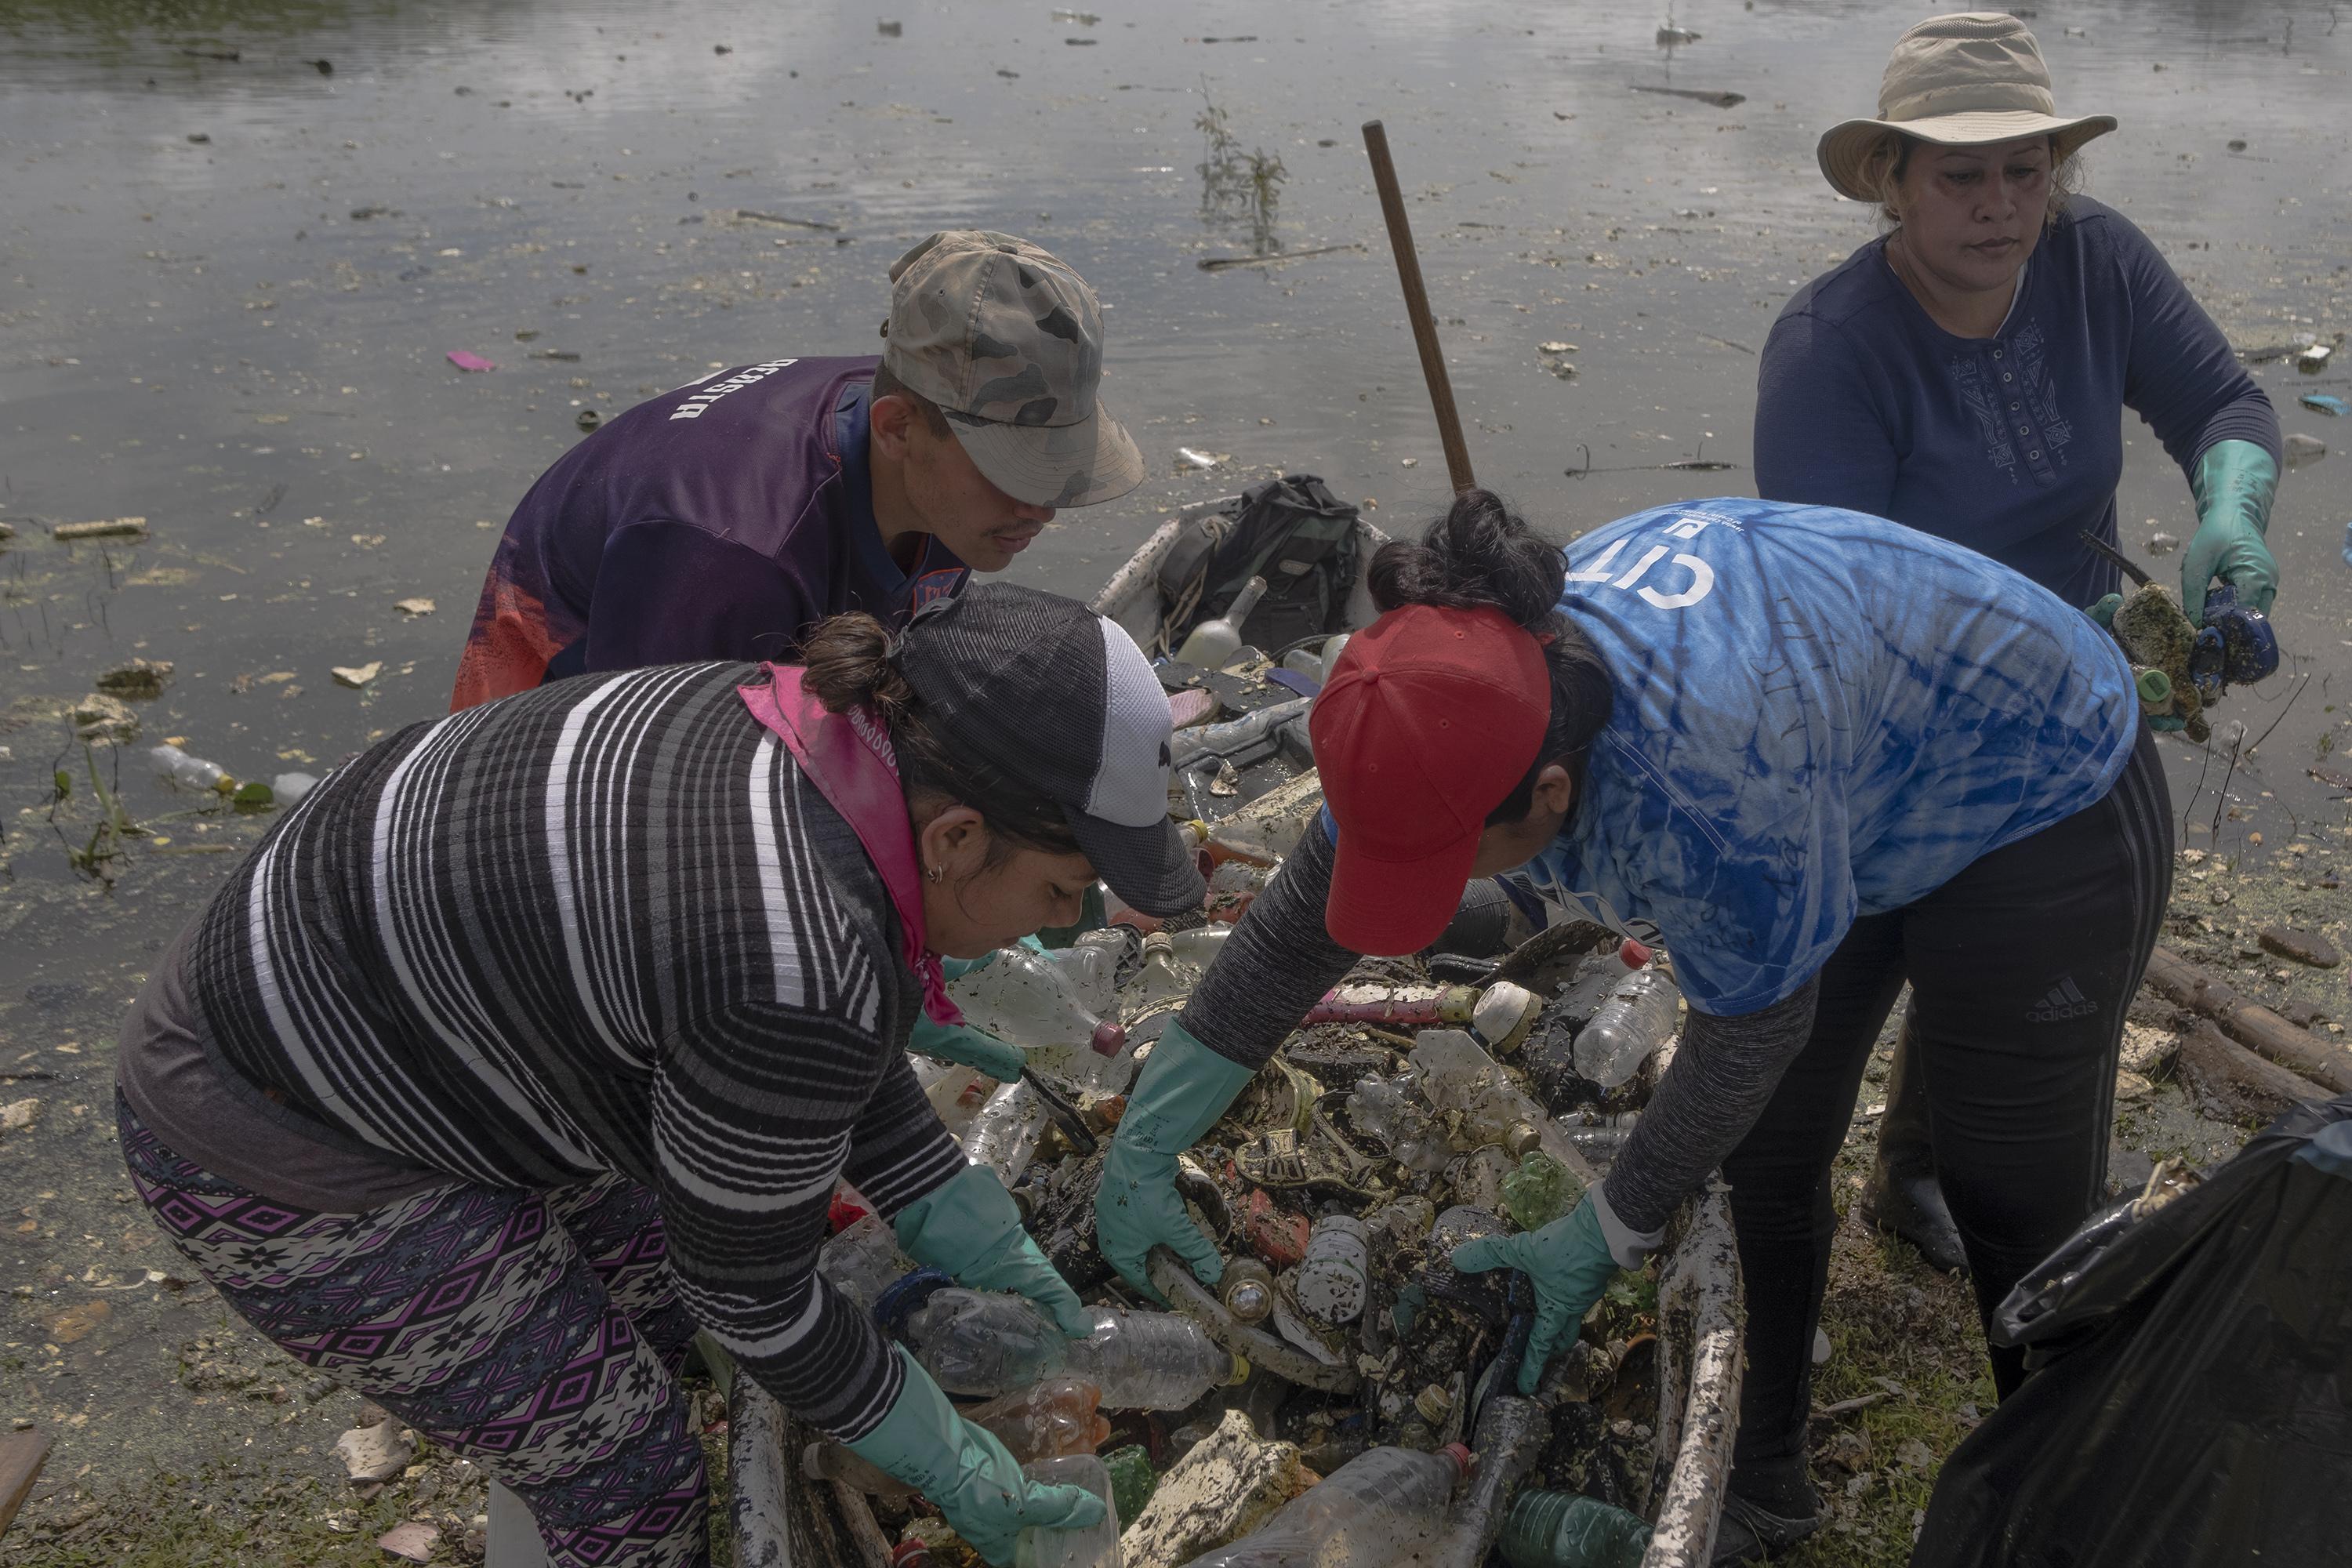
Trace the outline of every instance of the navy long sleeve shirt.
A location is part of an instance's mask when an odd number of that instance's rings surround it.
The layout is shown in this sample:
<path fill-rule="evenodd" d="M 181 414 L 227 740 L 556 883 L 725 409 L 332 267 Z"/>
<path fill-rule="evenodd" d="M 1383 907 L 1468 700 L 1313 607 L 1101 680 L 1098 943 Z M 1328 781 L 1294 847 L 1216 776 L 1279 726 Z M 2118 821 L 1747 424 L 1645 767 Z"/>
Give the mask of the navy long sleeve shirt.
<path fill-rule="evenodd" d="M 2039 240 L 2009 317 L 1991 339 L 1959 339 L 1937 326 L 1886 263 L 1885 238 L 1875 239 L 1791 297 L 1761 354 L 1754 445 L 1759 493 L 1765 499 L 1839 507 L 1877 515 L 1976 549 L 2081 606 L 2118 587 L 2116 568 L 2080 542 L 2082 531 L 2115 543 L 2124 408 L 2137 410 L 2186 474 L 2215 442 L 2245 439 L 2279 454 L 2279 425 L 2268 397 L 2236 362 L 2224 337 L 2145 235 L 2113 209 L 2079 196 Z"/>

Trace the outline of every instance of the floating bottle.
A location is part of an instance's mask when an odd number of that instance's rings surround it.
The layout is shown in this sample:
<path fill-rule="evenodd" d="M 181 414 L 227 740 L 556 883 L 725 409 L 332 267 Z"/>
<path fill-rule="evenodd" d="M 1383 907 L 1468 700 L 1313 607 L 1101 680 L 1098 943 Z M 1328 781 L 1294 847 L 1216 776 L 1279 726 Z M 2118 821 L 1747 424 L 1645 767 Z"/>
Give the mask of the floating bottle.
<path fill-rule="evenodd" d="M 1108 1468 L 1100 1458 L 1089 1453 L 1043 1458 L 1023 1465 L 1028 1479 L 1043 1484 L 1076 1485 L 1097 1495 L 1104 1501 L 1104 1517 L 1094 1525 L 1084 1529 L 1062 1530 L 1031 1526 L 1021 1531 L 1015 1543 L 1015 1568 L 1121 1568 L 1119 1522 Z"/>
<path fill-rule="evenodd" d="M 1078 1378 L 1060 1375 L 962 1413 L 965 1418 L 991 1432 L 1022 1462 L 1076 1454 L 1093 1454 L 1110 1435 L 1110 1423 L 1097 1412 L 1102 1398 L 1097 1386 Z"/>
<path fill-rule="evenodd" d="M 1652 1528 L 1633 1513 L 1576 1493 L 1527 1491 L 1518 1495 L 1507 1513 L 1497 1543 L 1509 1568 L 1639 1568 L 1653 1533 Z"/>
<path fill-rule="evenodd" d="M 158 774 L 174 784 L 185 788 L 226 794 L 234 788 L 236 781 L 218 764 L 190 755 L 176 745 L 166 743 L 152 748 L 149 754 Z"/>
<path fill-rule="evenodd" d="M 968 1162 L 992 1169 L 1009 1189 L 1027 1169 L 1048 1118 L 1042 1100 L 1027 1083 L 1017 1082 L 1001 1086 L 983 1104 L 961 1141 Z"/>
<path fill-rule="evenodd" d="M 1029 1387 L 1051 1376 L 1066 1374 L 1094 1384 L 1106 1408 L 1181 1409 L 1213 1388 L 1245 1377 L 1247 1365 L 1214 1344 L 1196 1322 L 1171 1313 L 1089 1307 L 1096 1329 L 1086 1340 L 1069 1340 L 1036 1305 L 1017 1295 L 950 1289 L 938 1291 L 908 1318 L 906 1338 L 915 1357 L 951 1394 L 996 1396 Z"/>
<path fill-rule="evenodd" d="M 819 1252 L 816 1269 L 836 1289 L 869 1312 L 885 1289 L 918 1266 L 900 1251 L 892 1227 L 878 1216 L 869 1214 L 826 1241 Z"/>
<path fill-rule="evenodd" d="M 1450 1499 L 1468 1470 L 1470 1453 L 1460 1445 L 1450 1445 L 1432 1454 L 1389 1447 L 1370 1449 L 1343 1464 L 1322 1481 L 1277 1510 L 1252 1534 L 1193 1560 L 1188 1568 L 1382 1568 L 1434 1540 L 1442 1530 Z"/>
<path fill-rule="evenodd" d="M 1037 1055 L 1034 1066 L 1053 1067 L 1084 1051 L 1114 1056 L 1125 1042 L 1118 1025 L 1105 1022 L 1080 999 L 1069 973 L 1052 958 L 1026 947 L 1000 948 L 981 966 L 950 982 L 948 989 L 971 1025 Z"/>
<path fill-rule="evenodd" d="M 1572 1052 L 1578 1073 L 1607 1091 L 1623 1084 L 1676 1032 L 1680 995 L 1671 978 L 1659 969 L 1651 967 L 1630 971 L 1618 981 L 1575 1038 Z"/>
<path fill-rule="evenodd" d="M 1268 588 L 1264 577 L 1254 576 L 1234 595 L 1223 615 L 1195 626 L 1176 653 L 1177 661 L 1212 671 L 1222 669 L 1244 643 L 1242 626 Z"/>

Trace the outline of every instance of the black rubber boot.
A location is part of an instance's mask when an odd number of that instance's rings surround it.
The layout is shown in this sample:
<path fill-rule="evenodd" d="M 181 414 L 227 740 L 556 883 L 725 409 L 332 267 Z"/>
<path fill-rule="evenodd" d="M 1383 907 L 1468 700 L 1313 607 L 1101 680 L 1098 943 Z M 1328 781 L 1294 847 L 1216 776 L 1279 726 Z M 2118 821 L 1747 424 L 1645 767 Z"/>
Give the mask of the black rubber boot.
<path fill-rule="evenodd" d="M 1760 1562 L 1816 1532 L 1824 1521 L 1819 1496 L 1802 1476 L 1801 1471 L 1772 1489 L 1769 1496 L 1743 1493 L 1737 1472 L 1727 1491 L 1710 1567 Z"/>
<path fill-rule="evenodd" d="M 1937 1184 L 1933 1157 L 1928 1108 L 1917 1065 L 1914 1012 L 1906 1008 L 1886 1087 L 1886 1107 L 1880 1122 L 1876 1162 L 1861 1196 L 1861 1216 L 1874 1228 L 1909 1242 L 1933 1268 L 1950 1273 L 1966 1274 L 1968 1266 L 1961 1240 Z"/>

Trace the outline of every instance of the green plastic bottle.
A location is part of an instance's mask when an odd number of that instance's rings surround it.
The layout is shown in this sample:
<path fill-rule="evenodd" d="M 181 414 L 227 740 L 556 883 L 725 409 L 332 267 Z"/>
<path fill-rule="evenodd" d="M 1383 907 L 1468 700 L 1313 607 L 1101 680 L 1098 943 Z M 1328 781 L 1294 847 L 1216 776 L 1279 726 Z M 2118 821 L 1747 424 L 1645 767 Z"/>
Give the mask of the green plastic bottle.
<path fill-rule="evenodd" d="M 1142 1510 L 1155 1490 L 1158 1479 L 1150 1463 L 1146 1450 L 1139 1445 L 1116 1449 L 1105 1457 L 1118 1517 L 1131 1522 Z"/>
<path fill-rule="evenodd" d="M 1637 1516 L 1589 1497 L 1567 1492 L 1527 1491 L 1517 1497 L 1507 1517 L 1497 1543 L 1509 1568 L 1638 1568 L 1652 1536 L 1652 1529 Z"/>

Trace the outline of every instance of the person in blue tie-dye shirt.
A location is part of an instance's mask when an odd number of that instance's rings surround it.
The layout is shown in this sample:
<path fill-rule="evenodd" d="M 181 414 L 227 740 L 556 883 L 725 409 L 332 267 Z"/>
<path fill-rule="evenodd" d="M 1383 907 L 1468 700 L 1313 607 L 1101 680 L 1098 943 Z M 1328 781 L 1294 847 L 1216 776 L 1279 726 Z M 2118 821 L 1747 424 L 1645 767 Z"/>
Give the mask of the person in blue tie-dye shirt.
<path fill-rule="evenodd" d="M 1381 618 L 1349 644 L 1310 718 L 1328 812 L 1251 909 L 1139 1077 L 1104 1171 L 1097 1209 L 1104 1255 L 1134 1279 L 1150 1245 L 1164 1242 L 1212 1279 L 1217 1263 L 1171 1185 L 1175 1153 L 1205 1130 L 1311 1003 L 1363 953 L 1415 952 L 1438 938 L 1470 878 L 1500 874 L 1559 910 L 1664 942 L 1690 1011 L 1675 1058 L 1609 1176 L 1568 1216 L 1533 1233 L 1465 1244 L 1456 1268 L 1520 1267 L 1535 1279 L 1540 1309 L 1519 1382 L 1528 1392 L 1618 1267 L 1636 1265 L 1709 1170 L 1727 1173 L 1748 1292 L 1747 1372 L 1724 1549 L 1735 1555 L 1785 1544 L 1817 1527 L 1820 1507 L 1804 1471 L 1811 1351 L 1835 1225 L 1829 1179 L 1871 1051 L 1904 982 L 1914 987 L 1937 1158 L 1983 1312 L 2088 1214 L 2102 1192 L 2116 1050 L 2168 893 L 2172 844 L 2163 780 L 2126 663 L 2105 632 L 2046 590 L 1964 548 L 1859 512 L 1727 498 L 1656 509 L 1603 526 L 1557 553 L 1490 493 L 1467 492 L 1421 543 L 1390 542 L 1371 563 Z M 2024 1375 L 2019 1352 L 1992 1350 L 2003 1394 Z"/>

